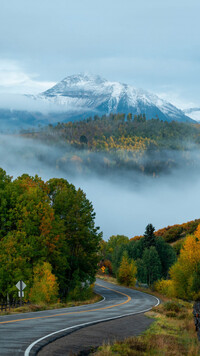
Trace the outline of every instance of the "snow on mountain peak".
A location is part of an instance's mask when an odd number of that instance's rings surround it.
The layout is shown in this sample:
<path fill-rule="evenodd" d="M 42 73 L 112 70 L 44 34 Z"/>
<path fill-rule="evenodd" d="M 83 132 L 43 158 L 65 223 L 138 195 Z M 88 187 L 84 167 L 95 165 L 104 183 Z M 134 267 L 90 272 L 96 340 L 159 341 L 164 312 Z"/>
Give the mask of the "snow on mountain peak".
<path fill-rule="evenodd" d="M 162 120 L 173 121 L 192 121 L 185 113 L 163 99 L 142 89 L 137 89 L 129 85 L 116 82 L 108 81 L 100 76 L 86 73 L 87 74 L 82 74 L 72 75 L 65 78 L 60 82 L 51 88 L 37 96 L 38 98 L 58 104 L 63 106 L 63 109 L 67 111 L 73 107 L 77 111 L 78 109 L 83 112 L 88 112 L 88 114 L 98 114 L 100 115 L 119 112 L 126 114 L 130 112 L 134 114 L 145 114 L 148 119 L 158 117 Z"/>

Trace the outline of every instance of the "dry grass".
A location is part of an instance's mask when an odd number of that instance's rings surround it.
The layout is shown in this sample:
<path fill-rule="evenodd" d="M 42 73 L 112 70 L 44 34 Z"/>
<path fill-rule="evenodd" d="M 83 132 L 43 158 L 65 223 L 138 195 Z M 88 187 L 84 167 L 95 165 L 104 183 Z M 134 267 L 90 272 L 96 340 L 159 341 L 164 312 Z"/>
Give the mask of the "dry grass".
<path fill-rule="evenodd" d="M 117 279 L 108 275 L 100 273 L 99 272 L 96 276 L 96 278 L 98 278 L 110 283 L 114 284 L 118 284 Z"/>
<path fill-rule="evenodd" d="M 16 308 L 14 308 L 9 311 L 0 311 L 0 316 L 2 315 L 6 315 L 22 313 L 33 312 L 45 310 L 50 310 L 63 308 L 67 308 L 77 306 L 85 305 L 99 302 L 100 301 L 103 299 L 101 296 L 94 293 L 93 294 L 92 298 L 89 299 L 84 301 L 72 301 L 64 303 L 44 304 L 38 304 L 40 305 L 32 304 L 26 305 Z"/>
<path fill-rule="evenodd" d="M 147 331 L 142 335 L 138 337 L 129 338 L 124 341 L 116 342 L 112 345 L 104 345 L 93 355 L 98 356 L 112 356 L 114 355 L 119 356 L 167 356 L 200 356 L 200 344 L 198 341 L 192 313 L 193 309 L 193 304 L 181 301 L 169 301 L 153 308 L 150 312 L 146 313 L 147 317 L 152 317 L 156 320 Z"/>

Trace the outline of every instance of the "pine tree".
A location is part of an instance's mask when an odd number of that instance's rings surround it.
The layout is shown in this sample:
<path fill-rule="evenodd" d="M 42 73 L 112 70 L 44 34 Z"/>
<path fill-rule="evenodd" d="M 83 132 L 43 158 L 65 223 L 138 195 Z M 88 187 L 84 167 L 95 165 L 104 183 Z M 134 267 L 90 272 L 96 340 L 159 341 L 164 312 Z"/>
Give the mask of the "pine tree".
<path fill-rule="evenodd" d="M 143 244 L 144 248 L 150 248 L 151 246 L 155 246 L 156 241 L 156 237 L 154 233 L 155 229 L 152 224 L 148 224 L 146 227 L 143 240 Z"/>
<path fill-rule="evenodd" d="M 145 249 L 142 259 L 146 270 L 146 280 L 149 285 L 153 284 L 154 282 L 160 278 L 161 278 L 162 274 L 162 268 L 160 259 L 155 247 L 151 245 L 150 249 Z"/>

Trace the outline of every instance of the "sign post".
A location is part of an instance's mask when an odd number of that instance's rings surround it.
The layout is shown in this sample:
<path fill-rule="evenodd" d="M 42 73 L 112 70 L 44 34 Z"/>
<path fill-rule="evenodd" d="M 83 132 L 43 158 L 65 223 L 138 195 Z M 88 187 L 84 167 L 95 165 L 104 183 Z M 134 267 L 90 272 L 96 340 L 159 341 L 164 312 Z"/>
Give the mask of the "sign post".
<path fill-rule="evenodd" d="M 20 300 L 20 305 L 22 305 L 22 297 L 24 297 L 24 293 L 23 291 L 26 286 L 26 285 L 21 279 L 16 285 L 17 289 L 18 287 Z"/>

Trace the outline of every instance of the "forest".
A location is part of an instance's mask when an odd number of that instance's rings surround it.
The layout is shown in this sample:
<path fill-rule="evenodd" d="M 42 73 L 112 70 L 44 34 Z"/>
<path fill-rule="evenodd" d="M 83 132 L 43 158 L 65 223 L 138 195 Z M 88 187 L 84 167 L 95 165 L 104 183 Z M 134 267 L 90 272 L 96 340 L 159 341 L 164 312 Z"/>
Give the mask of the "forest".
<path fill-rule="evenodd" d="M 111 236 L 108 241 L 104 241 L 99 227 L 95 227 L 95 214 L 92 204 L 81 189 L 76 189 L 74 185 L 62 178 L 52 178 L 45 182 L 40 177 L 24 174 L 15 179 L 10 176 L 1 167 L 0 175 L 0 301 L 17 299 L 17 289 L 15 285 L 19 280 L 23 280 L 27 286 L 25 291 L 27 299 L 34 303 L 39 302 L 52 303 L 57 301 L 70 299 L 74 300 L 87 298 L 95 280 L 97 271 L 116 277 L 120 283 L 128 286 L 147 285 L 163 294 L 173 297 L 193 300 L 200 298 L 200 219 L 179 225 L 170 226 L 156 231 L 152 224 L 147 225 L 143 236 L 135 236 L 130 239 L 123 235 Z"/>
<path fill-rule="evenodd" d="M 32 177 L 25 174 L 14 180 L 2 169 L 0 169 L 0 300 L 17 298 L 17 289 L 15 285 L 20 279 L 26 283 L 26 298 L 34 302 L 42 301 L 49 303 L 59 299 L 63 300 L 70 296 L 75 299 L 87 294 L 87 290 L 94 281 L 97 269 L 99 246 L 101 239 L 101 233 L 95 225 L 95 214 L 91 203 L 81 189 L 76 190 L 74 186 L 63 179 L 51 179 L 45 183 L 39 176 Z"/>
<path fill-rule="evenodd" d="M 87 173 L 96 172 L 99 174 L 108 174 L 123 169 L 124 172 L 136 171 L 144 175 L 149 175 L 154 177 L 163 174 L 169 173 L 174 169 L 184 166 L 194 170 L 199 168 L 200 142 L 200 124 L 179 123 L 174 121 L 170 122 L 162 121 L 157 118 L 156 119 L 146 120 L 145 115 L 136 115 L 132 118 L 132 114 L 111 114 L 108 116 L 105 115 L 101 117 L 95 116 L 80 121 L 64 123 L 59 123 L 55 126 L 51 125 L 36 131 L 22 133 L 23 137 L 30 138 L 61 149 L 61 152 L 54 165 L 60 169 L 65 169 L 70 166 L 71 172 L 82 172 Z"/>
<path fill-rule="evenodd" d="M 116 277 L 119 283 L 129 286 L 148 286 L 166 296 L 180 298 L 186 300 L 196 300 L 200 298 L 200 220 L 196 220 L 180 225 L 175 225 L 156 231 L 152 224 L 148 224 L 146 228 L 143 236 L 136 236 L 131 239 L 123 235 L 111 236 L 107 242 L 101 241 L 101 258 L 100 267 L 102 272 Z M 173 236 L 173 243 L 166 242 L 172 234 Z M 178 232 L 175 238 L 175 231 Z M 180 231 L 182 231 L 182 235 L 180 237 Z"/>

